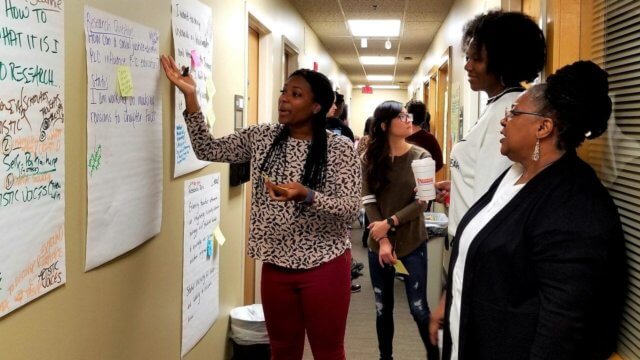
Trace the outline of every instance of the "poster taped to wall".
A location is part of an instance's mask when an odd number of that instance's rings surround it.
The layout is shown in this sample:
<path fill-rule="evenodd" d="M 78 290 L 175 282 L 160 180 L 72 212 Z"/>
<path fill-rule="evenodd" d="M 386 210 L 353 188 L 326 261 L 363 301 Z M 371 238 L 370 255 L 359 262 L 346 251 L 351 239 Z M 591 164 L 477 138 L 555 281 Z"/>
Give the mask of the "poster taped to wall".
<path fill-rule="evenodd" d="M 190 68 L 191 76 L 196 80 L 198 100 L 208 124 L 212 127 L 215 120 L 215 116 L 213 108 L 213 97 L 215 93 L 215 87 L 212 80 L 212 38 L 213 34 L 212 9 L 196 0 L 172 0 L 172 27 L 175 53 L 174 58 L 178 66 L 186 66 Z M 207 166 L 210 162 L 202 161 L 197 159 L 193 150 L 183 114 L 185 108 L 184 97 L 176 86 L 175 90 L 174 139 L 174 178 L 189 173 Z"/>
<path fill-rule="evenodd" d="M 182 356 L 186 355 L 206 333 L 216 320 L 219 312 L 219 252 L 214 233 L 220 222 L 220 173 L 210 175 L 191 180 L 185 182 L 184 191 L 184 227 L 183 274 L 182 331 Z"/>
<path fill-rule="evenodd" d="M 64 42 L 64 1 L 52 3 L 23 2 L 17 7 L 5 4 L 5 9 L 0 14 L 3 40 L 0 45 L 0 136 L 3 165 L 0 169 L 0 226 L 2 233 L 0 237 L 0 317 L 66 283 L 65 240 L 64 228 L 65 200 L 64 95 L 65 91 Z"/>
<path fill-rule="evenodd" d="M 87 94 L 87 137 L 88 220 L 86 256 L 86 270 L 96 267 L 136 247 L 160 232 L 162 205 L 162 124 L 158 41 L 159 35 L 158 31 L 85 5 L 85 27 L 88 89 Z"/>

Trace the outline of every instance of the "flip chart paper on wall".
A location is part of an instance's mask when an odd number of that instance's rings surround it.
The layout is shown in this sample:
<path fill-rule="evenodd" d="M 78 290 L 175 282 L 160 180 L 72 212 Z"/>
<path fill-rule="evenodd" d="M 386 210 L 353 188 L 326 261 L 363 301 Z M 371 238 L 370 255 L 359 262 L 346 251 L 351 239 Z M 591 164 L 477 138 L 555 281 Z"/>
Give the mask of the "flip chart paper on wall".
<path fill-rule="evenodd" d="M 212 9 L 196 0 L 172 0 L 172 27 L 175 53 L 174 57 L 178 66 L 192 66 L 192 73 L 197 85 L 197 96 L 202 109 L 208 109 L 213 95 L 207 96 L 207 90 L 206 80 L 212 77 L 212 46 L 211 41 L 213 34 Z M 183 116 L 183 112 L 185 108 L 184 97 L 176 87 L 175 91 L 174 138 L 174 178 L 189 173 L 207 166 L 210 162 L 198 160 L 195 155 Z M 199 63 L 193 63 L 196 58 Z"/>
<path fill-rule="evenodd" d="M 13 7 L 31 15 L 26 18 L 16 11 L 9 11 L 7 3 L 0 13 L 1 34 L 0 49 L 0 150 L 3 163 L 0 170 L 0 317 L 66 283 L 65 244 L 64 224 L 65 200 L 64 96 L 65 92 L 64 41 L 64 1 L 53 4 L 47 3 L 23 2 Z"/>
<path fill-rule="evenodd" d="M 184 193 L 184 237 L 183 260 L 183 292 L 182 315 L 182 357 L 187 354 L 205 334 L 215 321 L 219 312 L 219 251 L 212 249 L 216 246 L 213 240 L 214 229 L 218 227 L 220 220 L 220 173 L 210 175 L 191 180 L 185 182 Z"/>
<path fill-rule="evenodd" d="M 159 37 L 158 31 L 85 5 L 85 26 L 88 88 L 87 99 L 87 144 L 88 216 L 86 266 L 87 270 L 102 264 L 136 247 L 160 231 L 162 200 L 162 124 L 158 43 Z M 129 68 L 133 95 L 127 97 L 119 96 L 116 91 L 119 87 L 118 70 L 119 65 Z"/>

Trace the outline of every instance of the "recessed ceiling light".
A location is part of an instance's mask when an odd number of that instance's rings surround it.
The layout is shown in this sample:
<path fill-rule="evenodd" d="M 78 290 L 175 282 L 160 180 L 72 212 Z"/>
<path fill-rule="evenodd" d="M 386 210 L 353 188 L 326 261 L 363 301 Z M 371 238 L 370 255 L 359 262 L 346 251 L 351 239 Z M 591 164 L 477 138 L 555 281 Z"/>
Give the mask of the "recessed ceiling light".
<path fill-rule="evenodd" d="M 356 37 L 399 37 L 401 20 L 348 20 L 349 27 L 352 35 Z"/>
<path fill-rule="evenodd" d="M 396 62 L 396 58 L 393 56 L 360 56 L 360 60 L 361 64 L 366 65 L 394 65 Z"/>
<path fill-rule="evenodd" d="M 367 75 L 367 80 L 372 81 L 392 81 L 393 79 L 393 75 Z"/>
<path fill-rule="evenodd" d="M 389 39 L 387 39 L 384 45 L 385 49 L 387 49 L 387 50 L 391 49 L 392 44 L 391 43 Z"/>
<path fill-rule="evenodd" d="M 398 85 L 370 85 L 371 88 L 376 89 L 400 89 L 400 86 Z M 362 88 L 366 85 L 357 85 L 357 88 Z"/>
<path fill-rule="evenodd" d="M 361 37 L 361 48 L 367 48 L 368 45 L 367 38 L 363 37 L 362 39 Z"/>

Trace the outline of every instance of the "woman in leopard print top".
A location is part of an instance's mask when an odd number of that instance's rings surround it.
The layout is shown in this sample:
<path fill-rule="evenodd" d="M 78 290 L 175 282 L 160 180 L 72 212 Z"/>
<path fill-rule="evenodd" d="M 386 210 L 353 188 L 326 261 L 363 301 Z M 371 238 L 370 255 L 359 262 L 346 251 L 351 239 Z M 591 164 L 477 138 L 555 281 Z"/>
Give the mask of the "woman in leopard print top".
<path fill-rule="evenodd" d="M 330 81 L 321 73 L 303 69 L 295 71 L 287 80 L 278 101 L 278 124 L 256 125 L 217 139 L 209 133 L 198 104 L 194 80 L 189 76 L 183 76 L 172 58 L 163 55 L 161 61 L 168 79 L 182 91 L 185 97 L 186 109 L 184 114 L 194 150 L 200 160 L 235 163 L 250 161 L 253 184 L 248 252 L 250 256 L 263 262 L 261 290 L 267 328 L 269 334 L 273 359 L 302 359 L 306 331 L 315 358 L 328 359 L 344 359 L 344 336 L 350 293 L 350 232 L 347 227 L 357 217 L 361 179 L 359 160 L 352 145 L 347 139 L 327 132 L 325 128 L 327 112 L 333 103 L 334 97 Z"/>

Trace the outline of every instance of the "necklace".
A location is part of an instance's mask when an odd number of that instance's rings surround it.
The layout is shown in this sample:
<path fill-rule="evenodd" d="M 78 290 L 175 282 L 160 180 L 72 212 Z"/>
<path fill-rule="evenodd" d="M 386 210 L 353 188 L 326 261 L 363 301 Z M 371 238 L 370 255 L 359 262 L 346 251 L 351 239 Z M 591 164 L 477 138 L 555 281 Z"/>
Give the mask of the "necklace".
<path fill-rule="evenodd" d="M 487 100 L 487 105 L 491 104 L 499 99 L 504 95 L 508 93 L 514 92 L 518 91 L 519 92 L 526 90 L 522 87 L 518 86 L 516 87 L 508 87 L 498 94 L 491 97 Z"/>

